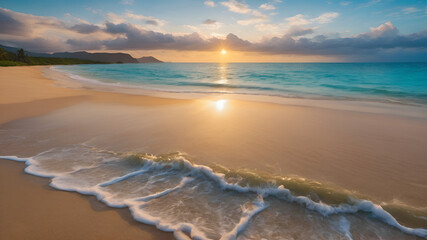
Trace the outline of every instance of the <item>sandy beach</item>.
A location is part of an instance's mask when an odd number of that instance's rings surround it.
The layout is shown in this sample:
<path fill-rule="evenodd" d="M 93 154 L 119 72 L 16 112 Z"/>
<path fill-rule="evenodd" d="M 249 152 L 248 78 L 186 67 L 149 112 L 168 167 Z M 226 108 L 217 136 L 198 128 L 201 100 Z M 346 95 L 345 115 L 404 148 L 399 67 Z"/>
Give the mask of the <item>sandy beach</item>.
<path fill-rule="evenodd" d="M 97 201 L 95 197 L 88 197 L 75 193 L 59 191 L 49 186 L 49 179 L 28 175 L 23 172 L 24 164 L 0 159 L 0 239 L 174 239 L 172 234 L 159 231 L 155 227 L 139 223 L 134 220 L 127 209 L 113 209 Z M 4 123 L 18 119 L 37 116 L 68 106 L 78 103 L 87 99 L 88 91 L 71 90 L 55 87 L 52 81 L 43 77 L 40 72 L 41 67 L 15 67 L 11 68 L 0 68 L 0 86 L 1 92 L 0 123 Z M 6 152 L 6 148 L 1 148 Z"/>
<path fill-rule="evenodd" d="M 243 165 L 260 173 L 309 179 L 377 203 L 382 203 L 395 213 L 398 220 L 412 227 L 425 227 L 425 221 L 411 219 L 398 207 L 407 206 L 425 208 L 427 177 L 425 173 L 427 150 L 427 116 L 424 109 L 415 108 L 409 112 L 406 106 L 393 105 L 378 113 L 370 104 L 366 111 L 351 101 L 347 109 L 345 104 L 322 104 L 315 106 L 294 100 L 287 104 L 252 102 L 232 96 L 213 95 L 190 99 L 176 99 L 96 90 L 95 87 L 66 81 L 66 76 L 61 76 L 45 67 L 9 67 L 0 69 L 0 132 L 0 155 L 14 155 L 20 157 L 29 157 L 56 146 L 83 143 L 117 152 L 141 152 L 159 154 L 182 151 L 195 163 L 209 165 L 215 164 L 231 169 L 236 169 Z M 25 164 L 0 160 L 1 190 L 1 209 L 0 230 L 2 239 L 63 239 L 171 239 L 173 235 L 134 221 L 127 209 L 112 209 L 99 202 L 93 197 L 83 197 L 79 194 L 59 191 L 48 186 L 49 180 L 24 174 L 22 170 Z M 59 81 L 48 79 L 45 75 L 57 77 Z M 31 204 L 25 199 L 32 199 Z"/>
<path fill-rule="evenodd" d="M 151 1 L 126 0 L 112 1 L 34 1 L 15 0 L 0 2 L 0 240 L 91 239 L 264 240 L 372 240 L 427 240 L 427 17 L 425 1 L 383 0 L 346 1 L 288 1 L 210 0 L 186 2 L 165 0 Z"/>
<path fill-rule="evenodd" d="M 36 177 L 23 173 L 23 164 L 5 160 L 0 160 L 0 178 L 1 182 L 0 191 L 1 196 L 0 203 L 0 239 L 7 239 L 174 239 L 171 234 L 162 232 L 151 226 L 135 222 L 127 209 L 113 209 L 97 201 L 95 197 L 88 197 L 75 193 L 59 191 L 48 186 L 49 180 L 44 178 Z"/>

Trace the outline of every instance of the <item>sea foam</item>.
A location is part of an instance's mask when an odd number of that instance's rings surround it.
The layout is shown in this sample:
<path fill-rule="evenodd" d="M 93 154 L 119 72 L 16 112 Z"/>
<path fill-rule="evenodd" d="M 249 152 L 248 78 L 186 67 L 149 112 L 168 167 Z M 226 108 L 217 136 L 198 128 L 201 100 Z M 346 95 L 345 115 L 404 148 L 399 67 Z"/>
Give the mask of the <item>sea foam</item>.
<path fill-rule="evenodd" d="M 52 178 L 50 185 L 60 190 L 73 191 L 88 195 L 94 195 L 101 201 L 112 207 L 128 207 L 137 221 L 155 226 L 163 231 L 174 232 L 174 236 L 178 239 L 209 239 L 213 238 L 228 239 L 235 239 L 244 232 L 248 225 L 253 224 L 254 218 L 269 207 L 268 198 L 275 198 L 288 203 L 297 204 L 307 210 L 318 214 L 326 219 L 330 216 L 342 215 L 339 221 L 340 233 L 352 240 L 351 224 L 344 216 L 344 214 L 368 213 L 371 218 L 378 220 L 405 233 L 427 238 L 427 229 L 406 227 L 401 224 L 389 213 L 380 206 L 369 200 L 357 199 L 349 197 L 346 202 L 336 204 L 326 203 L 321 200 L 314 200 L 308 196 L 297 195 L 283 185 L 266 184 L 250 185 L 243 173 L 238 181 L 231 181 L 227 173 L 214 171 L 212 167 L 193 163 L 186 159 L 184 154 L 178 153 L 161 155 L 114 153 L 83 145 L 73 146 L 51 149 L 29 158 L 21 158 L 14 156 L 1 156 L 0 158 L 24 162 L 28 165 L 24 171 L 33 175 Z M 195 212 L 196 215 L 207 216 L 217 211 L 226 220 L 220 220 L 214 228 L 210 221 L 201 217 L 192 219 L 184 214 L 181 219 L 180 212 L 167 216 L 167 211 L 173 212 L 182 207 L 187 208 L 198 204 L 207 209 L 211 206 L 222 206 L 221 208 L 211 209 L 211 213 L 201 211 Z M 64 152 L 73 156 L 82 156 L 72 168 L 62 168 L 56 165 L 52 159 L 60 159 Z M 157 208 L 156 204 L 158 200 L 166 201 L 170 206 L 160 205 L 169 208 L 163 213 L 152 210 Z"/>

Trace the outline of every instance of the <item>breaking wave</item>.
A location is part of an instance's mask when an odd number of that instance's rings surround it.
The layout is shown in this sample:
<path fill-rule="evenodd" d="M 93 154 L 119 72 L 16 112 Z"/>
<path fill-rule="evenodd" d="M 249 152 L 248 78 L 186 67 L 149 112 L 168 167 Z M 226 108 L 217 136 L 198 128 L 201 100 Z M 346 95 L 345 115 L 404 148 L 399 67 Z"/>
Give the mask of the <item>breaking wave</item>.
<path fill-rule="evenodd" d="M 20 158 L 13 156 L 4 156 L 0 158 L 24 162 L 28 165 L 25 170 L 29 174 L 51 178 L 51 186 L 60 190 L 73 191 L 89 195 L 94 195 L 101 201 L 112 207 L 128 207 L 136 221 L 153 225 L 161 230 L 172 232 L 177 239 L 249 239 L 261 234 L 268 239 L 274 239 L 275 225 L 285 224 L 290 229 L 306 224 L 308 228 L 320 225 L 324 232 L 320 238 L 340 237 L 352 239 L 356 233 L 361 231 L 362 223 L 368 222 L 376 226 L 372 230 L 376 236 L 387 236 L 392 228 L 401 233 L 427 238 L 426 220 L 427 212 L 423 209 L 411 209 L 391 204 L 377 204 L 348 191 L 331 187 L 321 183 L 301 178 L 294 178 L 270 175 L 244 169 L 235 170 L 216 165 L 208 166 L 192 163 L 184 153 L 174 153 L 157 155 L 149 154 L 120 153 L 103 150 L 85 145 L 72 145 L 46 151 L 30 158 Z M 294 226 L 291 222 L 272 220 L 282 218 L 286 215 L 292 216 L 298 224 Z M 286 236 L 287 232 L 280 236 Z"/>

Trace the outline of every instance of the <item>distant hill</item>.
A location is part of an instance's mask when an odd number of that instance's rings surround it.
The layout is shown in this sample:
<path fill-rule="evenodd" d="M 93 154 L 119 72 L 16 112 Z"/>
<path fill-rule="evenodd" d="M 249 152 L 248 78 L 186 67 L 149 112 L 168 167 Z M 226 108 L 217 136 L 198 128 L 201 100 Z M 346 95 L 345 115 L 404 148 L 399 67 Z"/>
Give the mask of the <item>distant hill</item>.
<path fill-rule="evenodd" d="M 126 53 L 89 53 L 84 51 L 76 52 L 60 52 L 51 54 L 47 53 L 37 53 L 33 52 L 25 51 L 25 54 L 31 57 L 57 58 L 71 58 L 76 59 L 89 60 L 98 62 L 111 63 L 138 63 L 138 60 L 134 58 L 130 55 Z M 4 46 L 0 45 L 0 48 L 2 48 L 6 51 L 10 52 L 15 53 L 20 49 L 18 48 Z"/>
<path fill-rule="evenodd" d="M 134 58 L 130 55 L 126 53 L 90 53 L 83 51 L 79 52 L 65 52 L 55 53 L 51 54 L 52 57 L 67 58 L 71 58 L 89 60 L 102 62 L 111 63 L 138 63 L 138 60 Z"/>
<path fill-rule="evenodd" d="M 151 56 L 147 56 L 145 57 L 137 58 L 137 61 L 140 63 L 163 63 L 163 61 L 161 61 Z"/>
<path fill-rule="evenodd" d="M 83 59 L 67 58 L 45 57 L 39 57 L 29 56 L 24 50 L 19 50 L 15 52 L 10 50 L 13 50 L 8 47 L 8 51 L 7 51 L 0 47 L 0 66 L 17 66 L 40 65 L 61 65 L 84 64 L 105 64 L 105 62 L 101 62 Z"/>

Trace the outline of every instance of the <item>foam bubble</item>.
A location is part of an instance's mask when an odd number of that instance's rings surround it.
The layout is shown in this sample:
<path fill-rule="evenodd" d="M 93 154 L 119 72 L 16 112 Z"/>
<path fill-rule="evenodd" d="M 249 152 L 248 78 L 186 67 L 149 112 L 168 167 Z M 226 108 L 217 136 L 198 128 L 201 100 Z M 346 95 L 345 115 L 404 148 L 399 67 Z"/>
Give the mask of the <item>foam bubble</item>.
<path fill-rule="evenodd" d="M 28 173 L 39 176 L 52 178 L 51 186 L 61 190 L 74 191 L 89 195 L 94 195 L 100 200 L 113 207 L 128 207 L 136 220 L 148 224 L 154 225 L 164 231 L 174 232 L 177 238 L 184 239 L 189 236 L 194 239 L 208 239 L 205 233 L 196 225 L 186 222 L 172 224 L 168 219 L 153 216 L 141 207 L 149 203 L 181 189 L 197 179 L 199 181 L 209 181 L 214 183 L 223 191 L 232 191 L 238 193 L 249 193 L 258 195 L 257 199 L 242 207 L 242 215 L 239 220 L 230 231 L 222 234 L 221 239 L 234 239 L 245 230 L 253 217 L 267 208 L 268 204 L 264 202 L 265 197 L 273 197 L 291 203 L 296 203 L 309 210 L 314 211 L 326 217 L 331 215 L 348 214 L 355 214 L 359 212 L 368 213 L 375 218 L 406 233 L 422 237 L 427 237 L 427 229 L 421 228 L 410 228 L 402 225 L 389 213 L 379 205 L 367 200 L 351 199 L 347 202 L 338 204 L 327 204 L 321 201 L 315 201 L 308 197 L 295 195 L 283 185 L 276 186 L 272 185 L 264 186 L 258 186 L 242 185 L 238 182 L 230 183 L 227 178 L 226 174 L 216 172 L 210 167 L 192 163 L 179 153 L 162 155 L 153 155 L 147 154 L 131 155 L 112 153 L 108 161 L 99 161 L 94 165 L 83 165 L 74 169 L 70 172 L 60 172 L 47 170 L 42 163 L 44 155 L 52 154 L 52 151 L 61 151 L 57 149 L 53 149 L 28 158 L 21 158 L 14 156 L 4 156 L 0 158 L 23 162 L 29 166 L 24 170 Z M 165 174 L 165 182 L 170 175 L 181 179 L 175 186 L 171 186 L 137 197 L 117 199 L 113 193 L 107 187 L 124 182 L 125 182 L 142 174 Z M 351 239 L 350 223 L 344 216 L 339 221 L 339 229 L 347 238 Z M 104 152 L 102 156 L 107 158 L 109 153 Z M 89 151 L 100 151 L 91 147 Z M 146 184 L 153 184 L 149 180 Z"/>

